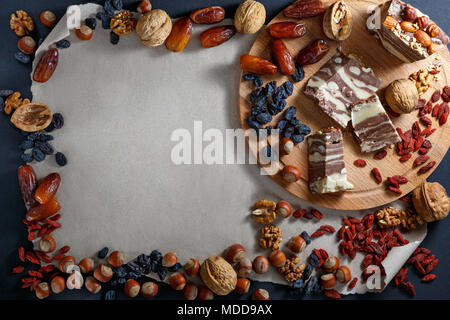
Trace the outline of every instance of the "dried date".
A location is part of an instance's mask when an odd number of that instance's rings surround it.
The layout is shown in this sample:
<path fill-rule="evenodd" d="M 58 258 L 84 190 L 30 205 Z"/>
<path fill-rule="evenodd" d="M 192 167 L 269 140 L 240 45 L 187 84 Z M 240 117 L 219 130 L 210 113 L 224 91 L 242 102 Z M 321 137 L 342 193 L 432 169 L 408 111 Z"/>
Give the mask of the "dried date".
<path fill-rule="evenodd" d="M 192 34 L 193 28 L 193 24 L 189 17 L 184 17 L 179 19 L 174 23 L 170 34 L 166 40 L 165 44 L 167 49 L 174 52 L 179 52 L 183 50 L 186 46 L 189 41 Z"/>
<path fill-rule="evenodd" d="M 208 29 L 201 33 L 200 38 L 201 43 L 204 48 L 209 48 L 217 46 L 227 41 L 236 34 L 236 28 L 232 25 L 227 25 L 225 26 L 221 26 Z"/>
<path fill-rule="evenodd" d="M 210 7 L 204 8 L 192 11 L 190 14 L 190 18 L 194 23 L 201 24 L 212 24 L 217 23 L 221 21 L 225 18 L 225 9 L 219 6 L 212 6 Z"/>
<path fill-rule="evenodd" d="M 295 70 L 295 65 L 294 60 L 292 56 L 283 41 L 278 39 L 272 41 L 271 46 L 271 51 L 272 57 L 279 69 L 280 73 L 286 75 L 290 75 L 294 74 Z"/>
<path fill-rule="evenodd" d="M 325 40 L 318 39 L 314 41 L 309 45 L 300 51 L 296 58 L 297 63 L 303 66 L 315 63 L 322 59 L 326 55 L 329 50 L 329 46 Z"/>
<path fill-rule="evenodd" d="M 283 13 L 287 17 L 300 19 L 312 17 L 319 15 L 325 12 L 326 9 L 322 1 L 318 0 L 298 0 L 293 3 L 284 9 Z"/>
<path fill-rule="evenodd" d="M 37 177 L 35 172 L 33 168 L 29 165 L 25 165 L 18 168 L 18 175 L 19 185 L 24 203 L 28 207 L 35 206 L 36 202 L 33 196 L 37 185 Z"/>
<path fill-rule="evenodd" d="M 53 48 L 45 52 L 36 66 L 33 75 L 33 80 L 37 82 L 42 82 L 40 83 L 46 82 L 50 79 L 54 72 L 58 64 L 59 56 L 58 49 Z"/>
<path fill-rule="evenodd" d="M 306 33 L 306 28 L 304 23 L 294 22 L 278 22 L 280 23 L 275 23 L 269 26 L 267 29 L 272 38 L 298 38 L 304 36 Z"/>
<path fill-rule="evenodd" d="M 59 203 L 56 198 L 51 198 L 48 202 L 44 204 L 40 204 L 29 209 L 26 215 L 26 220 L 31 222 L 36 221 L 40 221 L 45 219 L 57 213 L 60 209 L 61 208 Z"/>
<path fill-rule="evenodd" d="M 37 188 L 35 194 L 35 200 L 41 204 L 45 204 L 46 203 L 52 199 L 56 193 L 59 187 L 61 179 L 59 174 L 57 173 L 52 173 L 42 180 L 42 181 Z"/>
<path fill-rule="evenodd" d="M 245 71 L 255 74 L 264 75 L 270 75 L 274 74 L 278 71 L 278 67 L 274 64 L 267 60 L 259 57 L 245 54 L 240 57 L 240 68 Z"/>

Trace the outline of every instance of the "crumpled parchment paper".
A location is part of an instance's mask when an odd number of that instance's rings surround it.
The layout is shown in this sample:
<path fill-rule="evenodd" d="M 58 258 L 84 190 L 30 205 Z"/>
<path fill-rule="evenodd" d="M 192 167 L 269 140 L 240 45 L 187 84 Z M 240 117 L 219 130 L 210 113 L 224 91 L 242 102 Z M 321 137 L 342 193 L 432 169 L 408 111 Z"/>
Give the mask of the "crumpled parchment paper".
<path fill-rule="evenodd" d="M 79 41 L 67 27 L 64 16 L 38 50 L 36 62 L 45 50 L 57 41 L 66 38 L 73 42 L 70 48 L 60 50 L 59 64 L 52 78 L 46 84 L 32 83 L 33 99 L 47 104 L 55 112 L 61 112 L 65 118 L 65 128 L 53 132 L 55 149 L 66 154 L 69 165 L 60 169 L 51 157 L 43 163 L 33 164 L 40 178 L 54 171 L 61 173 L 62 183 L 57 196 L 62 205 L 62 228 L 54 232 L 59 245 L 70 244 L 74 257 L 96 256 L 97 251 L 106 245 L 112 250 L 121 250 L 129 260 L 141 253 L 149 254 L 154 248 L 164 252 L 175 251 L 182 263 L 193 257 L 202 260 L 211 255 L 220 254 L 232 243 L 241 243 L 246 247 L 248 258 L 269 254 L 258 246 L 259 226 L 248 217 L 252 206 L 259 199 L 287 200 L 296 208 L 310 208 L 309 204 L 293 196 L 266 176 L 260 174 L 258 165 L 210 165 L 204 164 L 176 165 L 171 162 L 171 151 L 178 142 L 171 139 L 174 130 L 187 129 L 191 133 L 192 149 L 210 144 L 209 140 L 194 146 L 194 121 L 202 121 L 203 134 L 209 128 L 220 129 L 225 137 L 225 129 L 239 128 L 238 110 L 239 56 L 248 51 L 256 36 L 238 34 L 220 47 L 202 49 L 198 35 L 209 26 L 195 25 L 193 35 L 186 49 L 180 53 L 172 53 L 163 46 L 152 48 L 144 47 L 135 33 L 121 38 L 117 47 L 109 43 L 109 31 L 98 26 L 91 41 Z M 368 212 L 349 212 L 320 209 L 325 215 L 322 221 L 299 219 L 276 219 L 283 232 L 283 249 L 289 238 L 305 230 L 310 234 L 323 224 L 331 224 L 338 230 L 343 216 L 361 217 Z M 406 235 L 410 245 L 393 249 L 383 263 L 387 274 L 385 282 L 389 282 L 426 235 L 426 227 Z M 338 255 L 336 236 L 327 235 L 314 240 L 300 256 L 304 263 L 313 248 L 324 248 L 332 255 Z M 251 274 L 252 279 L 288 284 L 272 267 L 270 272 L 262 275 Z M 354 276 L 360 276 L 363 255 L 359 254 L 351 263 L 344 257 L 341 263 L 349 265 Z M 101 8 L 94 4 L 80 5 L 82 18 L 93 16 Z M 367 288 L 360 280 L 353 293 L 365 293 Z M 347 294 L 344 286 L 339 290 Z"/>

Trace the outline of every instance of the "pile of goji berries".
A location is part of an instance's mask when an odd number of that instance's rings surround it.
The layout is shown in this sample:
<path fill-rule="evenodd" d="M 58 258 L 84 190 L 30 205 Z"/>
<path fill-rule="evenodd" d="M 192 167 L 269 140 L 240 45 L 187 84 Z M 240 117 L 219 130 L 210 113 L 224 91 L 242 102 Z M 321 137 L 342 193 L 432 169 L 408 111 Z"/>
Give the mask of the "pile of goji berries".
<path fill-rule="evenodd" d="M 437 277 L 436 275 L 431 273 L 435 268 L 440 260 L 433 255 L 429 249 L 418 247 L 414 252 L 410 258 L 407 261 L 405 266 L 401 268 L 394 278 L 394 283 L 401 288 L 414 297 L 416 294 L 415 288 L 411 282 L 406 280 L 407 275 L 409 270 L 406 264 L 412 264 L 420 275 L 422 276 L 422 282 L 429 282 L 433 280 Z"/>

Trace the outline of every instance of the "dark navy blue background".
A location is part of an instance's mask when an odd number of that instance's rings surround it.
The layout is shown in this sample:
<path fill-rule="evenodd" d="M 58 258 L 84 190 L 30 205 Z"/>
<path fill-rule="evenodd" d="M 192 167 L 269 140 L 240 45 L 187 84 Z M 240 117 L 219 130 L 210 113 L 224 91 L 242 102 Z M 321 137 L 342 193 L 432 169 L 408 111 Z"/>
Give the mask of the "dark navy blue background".
<path fill-rule="evenodd" d="M 20 164 L 20 152 L 17 146 L 21 142 L 22 138 L 9 122 L 9 118 L 0 113 L 0 234 L 2 244 L 0 248 L 0 299 L 34 299 L 34 294 L 20 288 L 20 276 L 11 275 L 11 268 L 18 264 L 17 248 L 26 242 L 26 231 L 21 221 L 26 211 L 19 193 L 16 172 L 17 168 Z M 17 51 L 16 43 L 18 39 L 9 28 L 9 15 L 16 10 L 22 9 L 28 12 L 36 23 L 35 39 L 45 35 L 50 31 L 39 22 L 39 13 L 45 9 L 52 10 L 60 18 L 68 5 L 94 1 L 66 0 L 2 0 L 0 14 L 0 89 L 11 89 L 22 92 L 23 96 L 31 98 L 30 87 L 31 65 L 22 65 L 14 60 L 13 54 Z M 439 257 L 440 261 L 435 273 L 439 276 L 433 283 L 421 284 L 420 279 L 414 270 L 410 270 L 409 279 L 416 285 L 417 293 L 416 299 L 450 299 L 450 257 L 448 248 L 450 243 L 450 219 L 428 225 L 429 233 L 423 244 Z M 152 0 L 153 7 L 167 10 L 171 17 L 175 17 L 188 14 L 190 10 L 211 5 L 220 5 L 226 8 L 228 18 L 232 16 L 240 0 L 189 0 Z M 428 14 L 448 33 L 450 32 L 449 16 L 449 0 L 412 0 L 409 2 Z M 350 296 L 344 299 L 410 299 L 407 295 L 391 284 L 383 293 Z M 429 179 L 431 181 L 438 181 L 450 191 L 450 158 L 448 154 Z M 292 298 L 285 286 L 253 282 L 252 287 L 264 287 L 268 289 L 273 299 L 285 299 Z M 67 291 L 59 295 L 52 295 L 50 299 L 100 299 L 101 294 L 91 295 L 85 289 L 77 291 Z M 287 0 L 262 0 L 268 12 L 268 22 L 291 1 Z M 156 299 L 173 299 L 182 298 L 181 294 L 163 285 Z M 130 9 L 134 10 L 138 1 L 124 1 Z M 232 294 L 226 298 L 248 298 Z"/>

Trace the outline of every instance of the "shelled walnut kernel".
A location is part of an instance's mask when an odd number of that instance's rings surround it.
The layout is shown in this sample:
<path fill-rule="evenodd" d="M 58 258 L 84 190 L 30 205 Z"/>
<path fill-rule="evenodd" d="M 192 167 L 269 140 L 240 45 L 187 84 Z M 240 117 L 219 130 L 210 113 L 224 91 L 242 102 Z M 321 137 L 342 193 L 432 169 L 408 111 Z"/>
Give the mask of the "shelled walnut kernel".
<path fill-rule="evenodd" d="M 409 231 L 415 229 L 417 225 L 423 224 L 423 221 L 418 216 L 413 214 L 410 210 L 399 210 L 393 207 L 387 207 L 381 209 L 376 213 L 376 217 L 378 220 L 378 224 L 380 228 L 394 228 L 400 226 Z"/>
<path fill-rule="evenodd" d="M 278 227 L 274 225 L 266 225 L 261 228 L 260 233 L 259 246 L 264 249 L 269 248 L 273 250 L 277 250 L 279 249 L 279 245 L 282 239 L 282 230 Z"/>
<path fill-rule="evenodd" d="M 11 15 L 10 24 L 10 28 L 15 32 L 17 36 L 23 36 L 28 34 L 32 31 L 34 30 L 34 24 L 33 20 L 26 12 L 22 10 L 19 10 L 15 12 L 17 13 L 12 13 Z"/>
<path fill-rule="evenodd" d="M 303 263 L 299 265 L 297 264 L 300 262 L 300 258 L 296 256 L 292 256 L 287 259 L 285 264 L 277 269 L 280 274 L 289 282 L 293 282 L 301 278 L 306 267 L 307 266 Z"/>
<path fill-rule="evenodd" d="M 30 103 L 30 100 L 21 98 L 21 93 L 19 92 L 14 92 L 13 94 L 8 97 L 5 101 L 5 104 L 3 110 L 7 115 L 11 114 L 12 112 L 21 106 Z"/>

